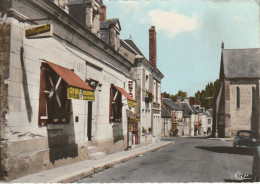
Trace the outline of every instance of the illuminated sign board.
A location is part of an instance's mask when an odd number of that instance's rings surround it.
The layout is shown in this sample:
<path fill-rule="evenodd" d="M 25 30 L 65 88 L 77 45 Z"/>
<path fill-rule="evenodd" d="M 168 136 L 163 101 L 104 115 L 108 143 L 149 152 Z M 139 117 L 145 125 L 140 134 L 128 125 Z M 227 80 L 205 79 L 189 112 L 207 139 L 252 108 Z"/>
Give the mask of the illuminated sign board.
<path fill-rule="evenodd" d="M 26 26 L 25 33 L 25 37 L 29 39 L 34 38 L 41 38 L 52 37 L 53 35 L 53 26 L 50 24 L 44 24 L 42 25 L 38 25 Z"/>
<path fill-rule="evenodd" d="M 67 98 L 70 99 L 77 99 L 86 100 L 93 101 L 95 100 L 94 93 L 93 91 L 90 91 L 78 88 L 72 87 L 71 86 L 67 88 Z"/>

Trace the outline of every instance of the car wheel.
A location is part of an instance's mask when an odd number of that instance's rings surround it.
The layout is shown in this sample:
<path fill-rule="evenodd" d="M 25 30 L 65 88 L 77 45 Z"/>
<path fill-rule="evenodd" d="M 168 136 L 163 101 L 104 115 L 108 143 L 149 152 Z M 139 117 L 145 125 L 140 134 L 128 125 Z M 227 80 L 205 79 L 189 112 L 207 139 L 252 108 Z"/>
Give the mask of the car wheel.
<path fill-rule="evenodd" d="M 237 147 L 235 141 L 233 144 L 233 148 L 236 148 Z"/>

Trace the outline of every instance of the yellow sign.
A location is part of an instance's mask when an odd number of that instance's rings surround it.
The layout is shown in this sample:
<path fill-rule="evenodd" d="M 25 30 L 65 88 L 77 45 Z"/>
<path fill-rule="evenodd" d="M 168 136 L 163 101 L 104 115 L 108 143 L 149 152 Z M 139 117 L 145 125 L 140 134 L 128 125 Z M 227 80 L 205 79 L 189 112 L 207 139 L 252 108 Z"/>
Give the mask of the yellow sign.
<path fill-rule="evenodd" d="M 134 101 L 127 100 L 127 103 L 129 107 L 134 107 L 132 108 L 136 107 L 136 102 Z"/>
<path fill-rule="evenodd" d="M 49 37 L 53 36 L 53 29 L 51 24 L 45 24 L 43 25 L 37 25 L 27 26 L 25 32 L 25 37 L 28 38 L 40 38 Z"/>
<path fill-rule="evenodd" d="M 94 96 L 94 92 L 92 91 L 90 91 L 78 88 L 72 87 L 71 86 L 67 88 L 67 98 L 70 99 L 80 99 L 85 100 L 94 101 L 95 97 Z"/>

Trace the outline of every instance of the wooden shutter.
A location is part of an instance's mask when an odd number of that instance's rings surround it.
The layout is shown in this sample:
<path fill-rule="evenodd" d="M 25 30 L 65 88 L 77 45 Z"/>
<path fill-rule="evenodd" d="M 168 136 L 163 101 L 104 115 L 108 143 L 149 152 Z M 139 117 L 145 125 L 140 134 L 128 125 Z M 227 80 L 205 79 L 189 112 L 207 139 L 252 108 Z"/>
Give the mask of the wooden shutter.
<path fill-rule="evenodd" d="M 145 94 L 146 92 L 145 89 L 146 91 L 145 86 L 145 81 L 146 83 L 145 75 L 145 71 L 143 68 L 142 73 L 142 88 L 141 86 L 142 94 L 142 101 L 145 101 Z"/>
<path fill-rule="evenodd" d="M 112 102 L 113 98 L 112 85 L 111 85 L 110 89 L 110 93 L 109 106 L 109 123 L 113 122 L 112 121 L 111 116 L 112 118 Z"/>
<path fill-rule="evenodd" d="M 156 103 L 158 103 L 158 82 L 156 80 Z"/>
<path fill-rule="evenodd" d="M 48 116 L 47 111 L 47 100 L 46 100 L 44 91 L 46 90 L 46 70 L 44 70 L 44 67 L 42 63 L 41 65 L 41 69 L 40 80 L 40 84 L 39 101 L 39 107 L 38 124 L 39 126 L 44 125 L 46 125 L 48 120 L 47 117 Z"/>

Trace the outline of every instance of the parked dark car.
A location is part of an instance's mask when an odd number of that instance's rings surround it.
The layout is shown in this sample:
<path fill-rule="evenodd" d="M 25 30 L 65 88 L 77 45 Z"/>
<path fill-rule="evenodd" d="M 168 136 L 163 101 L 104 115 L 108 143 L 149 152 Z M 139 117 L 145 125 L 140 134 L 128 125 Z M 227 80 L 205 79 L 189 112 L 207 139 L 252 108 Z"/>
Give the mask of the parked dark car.
<path fill-rule="evenodd" d="M 257 135 L 254 131 L 248 130 L 239 130 L 237 133 L 233 142 L 233 147 L 235 148 L 240 146 L 249 147 L 255 147 L 257 146 L 259 141 Z"/>
<path fill-rule="evenodd" d="M 252 174 L 252 178 L 254 182 L 259 182 L 260 180 L 260 144 L 254 148 L 254 157 L 253 161 Z"/>

